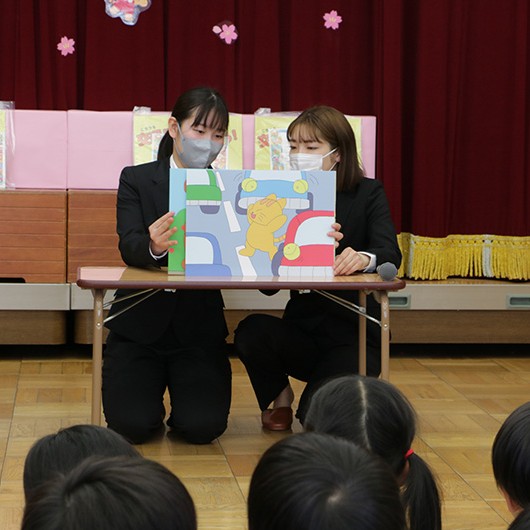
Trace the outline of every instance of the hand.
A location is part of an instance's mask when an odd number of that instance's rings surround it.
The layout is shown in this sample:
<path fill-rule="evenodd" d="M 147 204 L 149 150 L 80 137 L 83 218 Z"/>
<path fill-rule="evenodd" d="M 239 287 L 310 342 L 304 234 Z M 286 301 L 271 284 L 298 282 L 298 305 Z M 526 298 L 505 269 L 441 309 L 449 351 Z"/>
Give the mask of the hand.
<path fill-rule="evenodd" d="M 332 227 L 332 231 L 331 231 L 326 234 L 330 237 L 333 237 L 335 240 L 334 244 L 336 249 L 339 245 L 339 241 L 345 236 L 340 232 L 341 226 L 339 223 L 334 223 L 330 226 Z"/>
<path fill-rule="evenodd" d="M 171 228 L 171 224 L 174 222 L 174 212 L 168 212 L 154 222 L 149 227 L 149 233 L 151 241 L 151 250 L 155 255 L 159 255 L 167 251 L 169 247 L 176 244 L 176 241 L 168 239 L 177 231 L 177 227 Z"/>
<path fill-rule="evenodd" d="M 361 270 L 364 270 L 369 265 L 370 261 L 369 257 L 367 255 L 359 253 L 350 247 L 346 247 L 335 259 L 334 272 L 335 276 L 344 275 L 349 275 Z"/>

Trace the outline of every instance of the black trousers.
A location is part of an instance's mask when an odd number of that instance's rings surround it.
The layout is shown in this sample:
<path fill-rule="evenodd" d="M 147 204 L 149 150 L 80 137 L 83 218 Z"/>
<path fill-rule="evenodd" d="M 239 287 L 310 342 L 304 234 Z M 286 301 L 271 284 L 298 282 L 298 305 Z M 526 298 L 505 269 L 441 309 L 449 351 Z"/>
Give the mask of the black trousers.
<path fill-rule="evenodd" d="M 211 442 L 226 430 L 231 398 L 231 368 L 224 344 L 202 344 L 196 347 L 182 346 L 173 332 L 169 329 L 165 336 L 154 344 L 146 345 L 135 343 L 113 332 L 109 334 L 104 354 L 102 392 L 104 412 L 108 427 L 118 432 L 134 443 L 142 443 L 159 431 L 165 418 L 163 396 L 167 387 L 170 395 L 171 410 L 167 423 L 177 434 L 190 443 L 202 444 Z"/>
<path fill-rule="evenodd" d="M 356 327 L 350 323 L 346 324 L 350 333 L 333 333 L 332 329 L 337 327 L 336 321 L 326 321 L 326 317 L 321 318 L 315 328 L 310 331 L 307 320 L 302 326 L 300 321 L 283 319 L 263 314 L 253 314 L 241 321 L 235 332 L 234 344 L 236 352 L 246 368 L 261 410 L 265 410 L 289 382 L 288 375 L 307 383 L 301 397 L 296 415 L 303 424 L 311 396 L 320 385 L 330 378 L 349 373 L 358 373 L 358 335 Z M 367 374 L 377 376 L 380 371 L 380 349 L 367 344 Z M 348 340 L 335 339 L 337 335 L 343 337 L 348 336 Z"/>

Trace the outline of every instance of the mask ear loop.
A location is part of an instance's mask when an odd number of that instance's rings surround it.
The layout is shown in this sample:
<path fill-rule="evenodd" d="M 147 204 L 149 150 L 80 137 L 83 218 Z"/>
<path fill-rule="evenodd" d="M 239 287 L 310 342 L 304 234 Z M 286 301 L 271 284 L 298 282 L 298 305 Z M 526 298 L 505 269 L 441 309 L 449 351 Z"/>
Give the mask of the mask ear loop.
<path fill-rule="evenodd" d="M 230 141 L 230 135 L 227 133 L 224 134 L 222 146 L 221 148 L 214 159 L 210 164 L 210 165 L 223 153 L 224 153 L 224 157 L 226 161 L 228 158 L 228 153 Z"/>
<path fill-rule="evenodd" d="M 229 146 L 230 142 L 230 135 L 227 133 L 226 132 L 223 138 L 223 144 L 221 149 L 221 153 L 223 150 L 228 151 Z"/>
<path fill-rule="evenodd" d="M 336 151 L 337 151 L 338 147 L 337 147 L 333 149 L 325 155 L 323 155 L 322 159 L 330 155 Z M 335 161 L 332 166 L 328 171 L 333 171 L 335 167 L 338 163 L 338 161 Z"/>
<path fill-rule="evenodd" d="M 173 139 L 175 145 L 175 149 L 180 159 L 184 152 L 184 146 L 185 138 L 182 132 L 180 125 L 180 124 L 177 120 L 177 127 L 179 134 L 180 137 L 182 150 L 180 152 L 178 149 L 176 142 L 177 138 Z"/>

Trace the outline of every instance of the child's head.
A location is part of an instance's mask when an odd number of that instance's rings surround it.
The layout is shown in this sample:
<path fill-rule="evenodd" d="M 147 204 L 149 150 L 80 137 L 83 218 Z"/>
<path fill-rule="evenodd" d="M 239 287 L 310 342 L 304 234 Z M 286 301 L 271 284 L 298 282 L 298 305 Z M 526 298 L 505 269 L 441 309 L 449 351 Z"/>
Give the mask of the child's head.
<path fill-rule="evenodd" d="M 403 500 L 408 514 L 410 530 L 432 530 L 441 528 L 441 513 L 439 493 L 432 473 L 424 461 L 411 450 L 416 431 L 416 414 L 408 399 L 393 385 L 381 379 L 356 375 L 349 375 L 330 380 L 317 390 L 312 397 L 304 424 L 305 430 L 331 434 L 349 440 L 382 457 L 392 469 L 397 480 L 403 487 Z"/>
<path fill-rule="evenodd" d="M 322 386 L 312 397 L 304 424 L 305 430 L 328 433 L 345 438 L 383 457 L 398 478 L 404 473 L 407 463 L 406 455 L 414 440 L 416 427 L 416 416 L 413 408 L 405 396 L 393 385 L 381 379 L 352 375 L 332 379 Z"/>
<path fill-rule="evenodd" d="M 249 530 L 338 530 L 354 528 L 358 530 L 404 530 L 405 518 L 399 495 L 399 488 L 391 471 L 383 461 L 352 443 L 332 436 L 315 433 L 294 434 L 279 441 L 263 454 L 252 476 L 248 498 L 248 510 Z"/>
<path fill-rule="evenodd" d="M 303 143 L 317 141 L 329 143 L 330 150 L 334 150 L 337 162 L 334 168 L 337 173 L 337 192 L 353 191 L 356 185 L 364 175 L 358 156 L 355 136 L 351 126 L 344 114 L 332 107 L 324 106 L 317 106 L 304 110 L 289 126 L 287 132 L 287 139 Z"/>
<path fill-rule="evenodd" d="M 499 430 L 495 438 L 492 449 L 492 462 L 494 475 L 498 486 L 505 495 L 508 507 L 514 516 L 523 510 L 528 512 L 530 508 L 530 402 L 527 402 L 516 409 L 509 415 Z"/>
<path fill-rule="evenodd" d="M 136 457 L 140 456 L 137 450 L 119 434 L 109 429 L 98 426 L 81 424 L 62 429 L 56 433 L 47 435 L 39 439 L 30 449 L 25 460 L 23 478 L 25 495 L 27 500 L 32 491 L 57 473 L 66 473 L 86 458 L 94 455 L 105 456 L 123 456 Z"/>
<path fill-rule="evenodd" d="M 178 478 L 161 464 L 142 458 L 115 457 L 111 458 L 90 457 L 66 473 L 57 475 L 39 487 L 26 503 L 21 530 L 61 530 L 71 528 L 82 530 L 113 530 L 117 528 L 124 530 L 196 530 L 196 515 L 193 502 L 187 490 Z"/>

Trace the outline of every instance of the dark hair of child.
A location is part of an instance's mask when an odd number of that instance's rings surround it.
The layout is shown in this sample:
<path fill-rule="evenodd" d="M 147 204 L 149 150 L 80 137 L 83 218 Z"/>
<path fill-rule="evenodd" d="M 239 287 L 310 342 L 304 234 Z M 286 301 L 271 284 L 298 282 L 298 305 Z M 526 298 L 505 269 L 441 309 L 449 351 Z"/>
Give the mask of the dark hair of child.
<path fill-rule="evenodd" d="M 520 509 L 511 525 L 509 530 L 522 529 L 530 529 L 530 402 L 527 402 L 514 410 L 504 422 L 496 435 L 492 448 L 492 463 L 494 476 L 499 488 L 501 488 L 512 504 Z"/>
<path fill-rule="evenodd" d="M 267 450 L 261 458 L 252 476 L 248 496 L 248 514 L 249 530 L 373 530 L 405 530 L 405 516 L 400 497 L 398 485 L 389 467 L 378 457 L 346 440 L 318 433 L 301 433 L 282 439 Z"/>
<path fill-rule="evenodd" d="M 318 389 L 312 397 L 304 425 L 306 430 L 330 434 L 347 439 L 382 457 L 390 466 L 402 487 L 402 497 L 407 516 L 409 530 L 441 530 L 441 504 L 440 495 L 434 475 L 428 465 L 412 448 L 416 432 L 416 414 L 408 399 L 392 384 L 381 379 L 356 375 L 349 375 L 330 380 Z"/>

